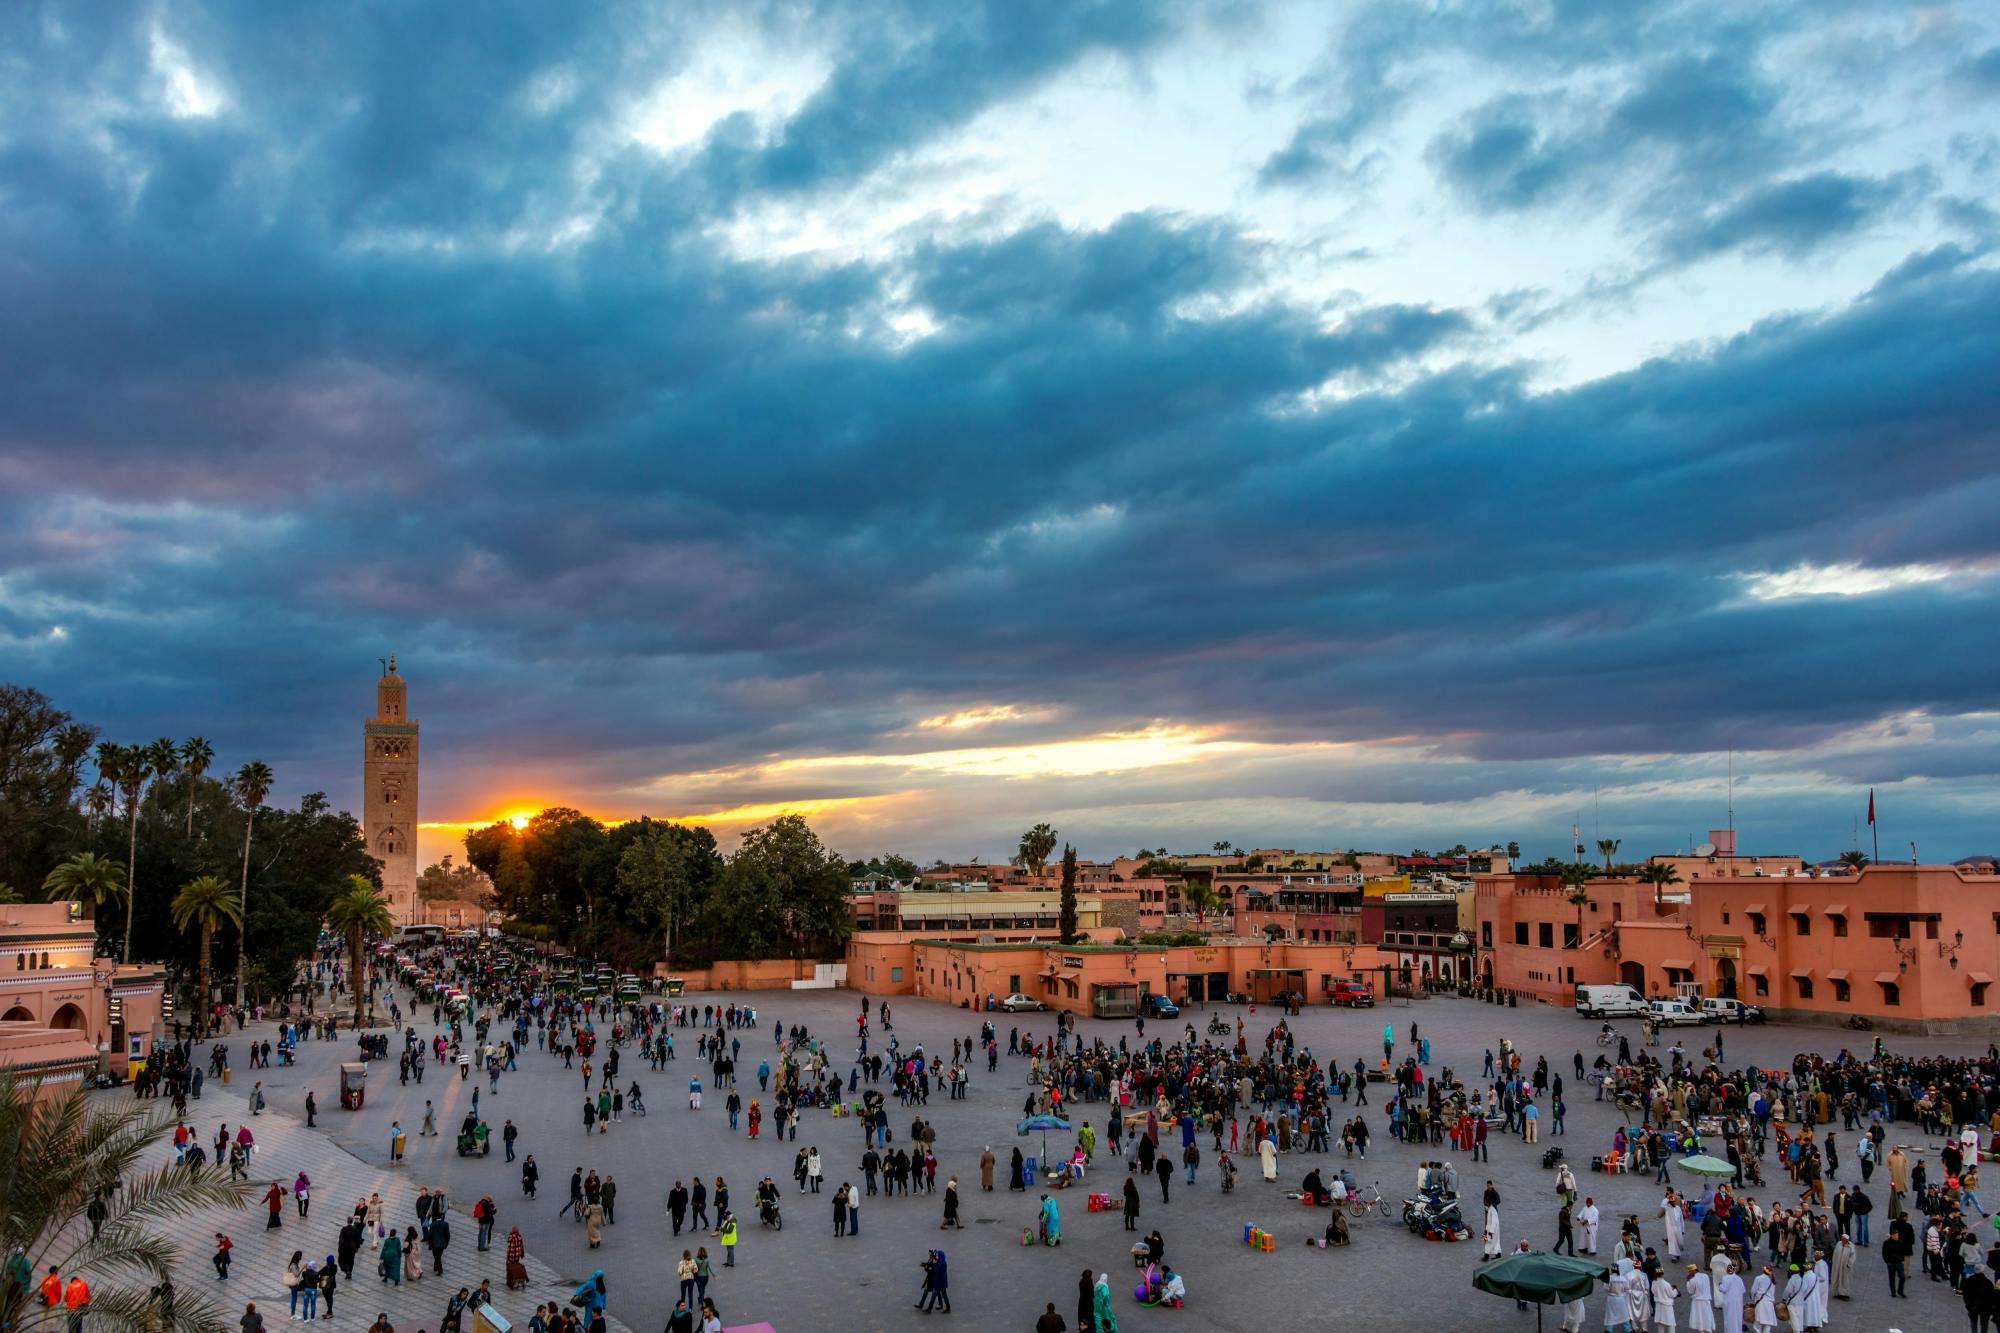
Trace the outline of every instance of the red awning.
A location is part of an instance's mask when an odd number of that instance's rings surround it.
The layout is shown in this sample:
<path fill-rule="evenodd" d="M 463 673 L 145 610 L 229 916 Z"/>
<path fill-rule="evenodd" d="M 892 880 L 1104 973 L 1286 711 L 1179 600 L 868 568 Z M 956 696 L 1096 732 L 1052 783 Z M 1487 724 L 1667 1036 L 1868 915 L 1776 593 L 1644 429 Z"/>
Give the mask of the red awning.
<path fill-rule="evenodd" d="M 1762 903 L 1754 903 L 1746 906 L 1745 911 L 1750 914 L 1766 914 L 1767 910 L 1766 904 Z"/>
<path fill-rule="evenodd" d="M 1824 914 L 1831 916 L 1844 916 L 1848 914 L 1848 905 L 1844 903 L 1827 904 L 1822 910 Z"/>
<path fill-rule="evenodd" d="M 1877 983 L 1899 984 L 1901 979 L 1900 973 L 1886 971 L 1877 974 L 1875 979 Z"/>
<path fill-rule="evenodd" d="M 1812 974 L 1812 969 L 1804 967 L 1799 967 L 1791 970 L 1789 975 L 1796 978 L 1801 977 L 1805 977 L 1809 978 Z"/>
<path fill-rule="evenodd" d="M 1744 969 L 1747 974 L 1755 976 L 1768 976 L 1770 969 L 1767 965 L 1758 964 L 1748 966 Z"/>
<path fill-rule="evenodd" d="M 1992 983 L 1993 979 L 1989 974 L 1979 971 L 1972 971 L 1967 974 L 1968 981 L 1973 984 L 1988 985 Z"/>
<path fill-rule="evenodd" d="M 1849 979 L 1850 975 L 1849 970 L 1843 968 L 1831 970 L 1827 973 L 1827 978 L 1832 981 L 1845 981 Z"/>
<path fill-rule="evenodd" d="M 1662 966 L 1671 970 L 1677 970 L 1692 971 L 1694 965 L 1692 960 L 1686 959 L 1667 959 L 1663 961 Z"/>

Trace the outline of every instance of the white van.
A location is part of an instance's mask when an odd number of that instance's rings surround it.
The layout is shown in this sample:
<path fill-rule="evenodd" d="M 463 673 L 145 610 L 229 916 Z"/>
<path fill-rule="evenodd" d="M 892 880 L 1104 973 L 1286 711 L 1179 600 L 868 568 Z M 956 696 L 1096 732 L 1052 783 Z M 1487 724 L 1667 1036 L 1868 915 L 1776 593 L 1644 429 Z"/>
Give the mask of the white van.
<path fill-rule="evenodd" d="M 1575 1009 L 1579 1016 L 1589 1018 L 1642 1016 L 1647 1012 L 1646 1001 L 1635 989 L 1625 985 L 1600 985 L 1580 984 L 1575 989 Z"/>
<path fill-rule="evenodd" d="M 1657 1025 L 1666 1026 L 1700 1025 L 1706 1021 L 1701 1011 L 1685 1000 L 1674 998 L 1670 999 L 1655 999 L 1648 1002 L 1648 1014 Z"/>
<path fill-rule="evenodd" d="M 1732 998 L 1708 997 L 1701 1001 L 1702 1012 L 1707 1021 L 1718 1023 L 1761 1023 L 1765 1021 L 1763 1009 Z"/>

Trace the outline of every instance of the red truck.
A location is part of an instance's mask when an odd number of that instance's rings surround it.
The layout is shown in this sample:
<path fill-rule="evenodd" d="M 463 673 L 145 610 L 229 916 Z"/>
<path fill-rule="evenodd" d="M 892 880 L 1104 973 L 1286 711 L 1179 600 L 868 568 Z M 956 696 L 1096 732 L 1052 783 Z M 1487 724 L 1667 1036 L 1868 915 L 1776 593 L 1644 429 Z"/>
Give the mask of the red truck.
<path fill-rule="evenodd" d="M 1353 980 L 1335 979 L 1330 982 L 1329 1003 L 1336 1005 L 1345 1005 L 1351 1008 L 1372 1007 L 1374 1002 L 1372 990 L 1367 983 Z"/>

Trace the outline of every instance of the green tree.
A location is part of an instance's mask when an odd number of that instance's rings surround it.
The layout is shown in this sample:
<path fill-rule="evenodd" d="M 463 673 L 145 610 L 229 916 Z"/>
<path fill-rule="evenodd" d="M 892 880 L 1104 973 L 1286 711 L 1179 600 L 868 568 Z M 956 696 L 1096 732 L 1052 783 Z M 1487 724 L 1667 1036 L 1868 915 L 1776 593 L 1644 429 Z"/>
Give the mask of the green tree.
<path fill-rule="evenodd" d="M 395 925 L 387 902 L 376 885 L 367 878 L 359 874 L 350 876 L 348 886 L 329 905 L 326 918 L 329 929 L 344 936 L 347 944 L 356 1026 L 363 1022 L 366 973 L 363 949 L 368 935 L 386 935 Z"/>
<path fill-rule="evenodd" d="M 247 920 L 251 848 L 256 815 L 267 797 L 274 780 L 272 770 L 261 761 L 253 761 L 241 767 L 232 781 L 233 790 L 245 813 L 242 864 L 239 894 L 239 921 Z M 246 947 L 239 950 L 235 987 L 235 1003 L 239 1008 L 244 1004 L 249 951 Z"/>
<path fill-rule="evenodd" d="M 1851 871 L 1857 872 L 1871 862 L 1867 854 L 1857 849 L 1842 852 L 1839 857 L 1840 863 Z"/>
<path fill-rule="evenodd" d="M 196 789 L 214 758 L 213 749 L 204 737 L 194 736 L 183 742 L 179 750 L 180 765 L 188 780 L 187 816 L 185 834 L 191 838 Z"/>
<path fill-rule="evenodd" d="M 91 820 L 90 828 L 93 832 L 111 810 L 114 803 L 114 794 L 112 788 L 101 778 L 87 790 L 84 801 Z"/>
<path fill-rule="evenodd" d="M 52 747 L 61 770 L 65 801 L 73 799 L 80 780 L 83 762 L 89 756 L 96 734 L 93 728 L 71 722 L 60 727 L 53 736 Z"/>
<path fill-rule="evenodd" d="M 152 790 L 157 807 L 164 799 L 164 786 L 180 771 L 180 754 L 178 746 L 171 740 L 163 737 L 156 740 L 144 748 L 146 764 L 152 778 Z"/>
<path fill-rule="evenodd" d="M 11 883 L 0 882 L 0 904 L 15 904 L 23 901 L 19 891 L 15 889 Z"/>
<path fill-rule="evenodd" d="M 79 900 L 87 904 L 94 918 L 96 908 L 108 901 L 114 902 L 127 896 L 127 880 L 124 865 L 90 851 L 76 854 L 50 871 L 42 884 L 47 901 Z"/>
<path fill-rule="evenodd" d="M 747 831 L 736 855 L 730 859 L 707 915 L 711 922 L 724 913 L 734 918 L 754 911 L 769 917 L 750 931 L 737 931 L 738 938 L 764 936 L 777 951 L 794 958 L 831 956 L 852 932 L 852 917 L 847 901 L 849 883 L 843 860 L 824 845 L 802 816 L 787 815 L 764 827 Z"/>
<path fill-rule="evenodd" d="M 1514 840 L 1510 840 L 1506 845 L 1507 856 L 1511 862 L 1518 861 L 1520 854 L 1520 844 Z"/>
<path fill-rule="evenodd" d="M 1621 839 L 1598 839 L 1595 844 L 1599 853 L 1604 859 L 1606 874 L 1612 873 L 1612 859 L 1621 845 Z"/>
<path fill-rule="evenodd" d="M 97 760 L 100 772 L 104 774 L 108 749 L 113 763 L 111 781 L 120 789 L 125 801 L 128 832 L 127 878 L 125 935 L 121 945 L 121 962 L 130 963 L 133 915 L 137 893 L 136 861 L 137 853 L 137 819 L 141 795 L 150 772 L 143 747 L 100 745 L 97 749 Z"/>
<path fill-rule="evenodd" d="M 1583 908 L 1589 901 L 1587 886 L 1594 877 L 1593 867 L 1579 861 L 1563 866 L 1559 877 L 1561 884 L 1569 891 L 1568 900 L 1576 909 L 1576 940 L 1580 948 L 1583 938 Z"/>
<path fill-rule="evenodd" d="M 1186 903 L 1194 909 L 1199 924 L 1204 924 L 1207 913 L 1219 905 L 1218 895 L 1210 883 L 1198 880 L 1187 883 L 1182 890 L 1182 896 Z"/>
<path fill-rule="evenodd" d="M 81 820 L 71 800 L 75 785 L 65 760 L 68 731 L 74 720 L 39 691 L 22 685 L 0 684 L 0 878 L 22 885 L 39 883 L 57 861 L 74 849 L 81 833 Z"/>
<path fill-rule="evenodd" d="M 664 958 L 672 964 L 680 925 L 689 913 L 690 885 L 685 850 L 664 825 L 648 828 L 625 848 L 618 863 L 617 884 L 624 901 L 636 910 L 644 922 L 654 925 L 661 939 Z"/>
<path fill-rule="evenodd" d="M 1056 832 L 1048 823 L 1038 823 L 1021 836 L 1018 852 L 1020 863 L 1032 875 L 1038 876 L 1042 874 L 1058 841 Z"/>
<path fill-rule="evenodd" d="M 1662 905 L 1664 890 L 1683 881 L 1678 871 L 1672 864 L 1663 862 L 1649 862 L 1639 873 L 1639 880 L 1654 886 L 1656 907 Z"/>
<path fill-rule="evenodd" d="M 206 1031 L 211 1006 L 211 955 L 213 934 L 225 924 L 241 926 L 242 913 L 237 900 L 230 895 L 226 882 L 214 875 L 204 875 L 186 883 L 173 900 L 170 909 L 176 928 L 185 934 L 191 929 L 199 931 L 198 998 L 195 1023 L 197 1040 Z"/>
<path fill-rule="evenodd" d="M 54 1269 L 84 1278 L 91 1290 L 89 1321 L 95 1327 L 163 1333 L 230 1333 L 236 1326 L 195 1290 L 178 1292 L 170 1321 L 150 1294 L 153 1286 L 168 1279 L 181 1262 L 173 1237 L 188 1231 L 188 1220 L 205 1208 L 243 1209 L 251 1195 L 250 1183 L 232 1181 L 218 1166 L 196 1167 L 174 1163 L 166 1145 L 175 1122 L 144 1104 L 93 1098 L 74 1085 L 52 1095 L 42 1082 L 12 1069 L 0 1069 L 0 1139 L 10 1146 L 0 1159 L 0 1252 L 22 1255 L 31 1274 Z M 0 1323 L 11 1329 L 56 1332 L 67 1319 L 63 1308 L 44 1306 L 27 1287 L 0 1281 Z M 86 1210 L 100 1198 L 109 1210 L 100 1227 L 87 1220 Z"/>
<path fill-rule="evenodd" d="M 1077 874 L 1077 857 L 1073 846 L 1065 844 L 1063 849 L 1059 911 L 1059 926 L 1061 941 L 1065 944 L 1074 943 L 1078 937 Z"/>

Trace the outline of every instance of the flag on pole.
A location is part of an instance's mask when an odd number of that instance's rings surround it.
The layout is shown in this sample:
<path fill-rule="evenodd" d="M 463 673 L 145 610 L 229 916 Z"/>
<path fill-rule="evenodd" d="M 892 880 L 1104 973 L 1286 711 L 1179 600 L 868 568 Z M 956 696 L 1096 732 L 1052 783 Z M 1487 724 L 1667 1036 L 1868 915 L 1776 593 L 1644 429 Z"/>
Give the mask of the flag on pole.
<path fill-rule="evenodd" d="M 1868 800 L 1867 821 L 1872 827 L 1876 821 L 1874 792 L 1871 787 Z"/>

